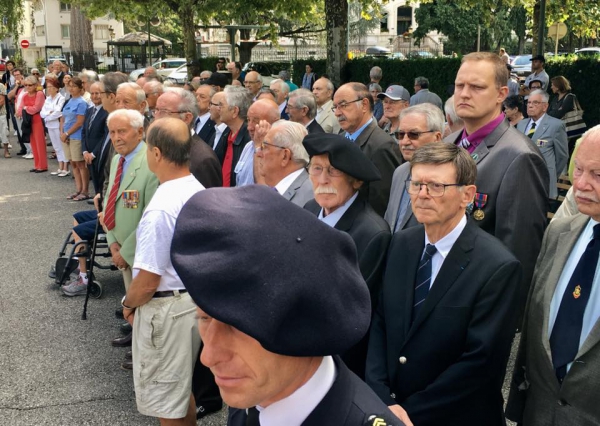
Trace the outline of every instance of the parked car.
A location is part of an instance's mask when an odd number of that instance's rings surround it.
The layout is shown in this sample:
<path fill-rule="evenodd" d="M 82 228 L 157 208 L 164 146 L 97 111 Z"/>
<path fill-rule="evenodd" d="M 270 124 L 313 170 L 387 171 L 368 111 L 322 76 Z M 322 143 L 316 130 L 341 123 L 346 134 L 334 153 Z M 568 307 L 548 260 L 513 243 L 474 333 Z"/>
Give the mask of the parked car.
<path fill-rule="evenodd" d="M 597 55 L 600 55 L 600 47 L 587 47 L 589 48 L 585 48 L 579 49 L 575 51 L 575 55 L 578 57 L 589 57 Z"/>
<path fill-rule="evenodd" d="M 407 59 L 405 55 L 401 52 L 393 52 L 389 58 L 390 59 L 401 60 L 405 60 Z"/>
<path fill-rule="evenodd" d="M 408 59 L 431 59 L 436 57 L 435 55 L 430 52 L 426 51 L 410 51 L 408 55 Z"/>
<path fill-rule="evenodd" d="M 181 85 L 185 84 L 188 79 L 187 76 L 187 63 L 184 63 L 184 64 L 180 66 L 174 70 L 167 76 L 167 80 L 169 80 L 177 84 Z"/>
<path fill-rule="evenodd" d="M 162 77 L 168 77 L 173 71 L 186 64 L 187 60 L 184 58 L 168 58 L 163 60 L 156 62 L 152 65 Z M 130 74 L 130 80 L 136 81 L 144 72 L 146 68 L 142 68 L 134 70 Z"/>
<path fill-rule="evenodd" d="M 525 77 L 532 73 L 531 66 L 531 61 L 532 55 L 530 54 L 528 55 L 524 55 L 516 56 L 514 60 L 513 60 L 511 64 L 513 67 L 513 72 L 517 74 L 520 77 Z"/>
<path fill-rule="evenodd" d="M 368 47 L 365 52 L 366 56 L 379 57 L 389 57 L 391 54 L 391 50 L 385 47 L 378 46 L 374 46 L 372 47 Z"/>
<path fill-rule="evenodd" d="M 269 86 L 272 81 L 278 78 L 277 74 L 275 74 L 270 64 L 263 62 L 249 62 L 244 65 L 242 69 L 242 73 L 244 74 L 251 71 L 255 71 L 260 74 L 262 79 L 263 85 Z"/>

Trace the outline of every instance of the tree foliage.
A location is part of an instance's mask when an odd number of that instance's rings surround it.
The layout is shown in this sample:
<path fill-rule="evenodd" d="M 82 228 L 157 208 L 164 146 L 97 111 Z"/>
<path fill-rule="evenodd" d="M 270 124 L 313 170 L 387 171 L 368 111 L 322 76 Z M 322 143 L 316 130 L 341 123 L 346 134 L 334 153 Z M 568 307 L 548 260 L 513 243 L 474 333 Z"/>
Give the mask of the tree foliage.
<path fill-rule="evenodd" d="M 24 12 L 22 0 L 2 0 L 0 3 L 0 39 L 3 39 L 12 35 L 17 41 L 19 35 L 22 31 L 22 27 Z"/>

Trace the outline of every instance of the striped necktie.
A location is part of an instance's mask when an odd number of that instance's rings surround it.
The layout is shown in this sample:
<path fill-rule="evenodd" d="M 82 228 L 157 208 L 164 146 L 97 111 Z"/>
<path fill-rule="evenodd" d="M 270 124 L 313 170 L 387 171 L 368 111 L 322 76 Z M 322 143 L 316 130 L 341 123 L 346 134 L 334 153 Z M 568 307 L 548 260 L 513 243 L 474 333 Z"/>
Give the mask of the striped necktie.
<path fill-rule="evenodd" d="M 531 139 L 535 133 L 536 125 L 535 121 L 532 121 L 531 123 L 531 127 L 527 134 L 527 136 Z"/>
<path fill-rule="evenodd" d="M 438 251 L 434 244 L 427 244 L 425 251 L 420 262 L 416 276 L 413 304 L 412 321 L 416 318 L 428 294 L 430 287 L 432 275 L 432 257 Z"/>
<path fill-rule="evenodd" d="M 115 214 L 117 198 L 117 193 L 118 195 L 122 175 L 123 171 L 123 166 L 125 162 L 125 157 L 121 156 L 119 162 L 118 167 L 112 187 L 109 196 L 106 206 L 106 209 L 104 218 L 104 222 L 108 230 L 112 230 L 115 226 Z"/>
<path fill-rule="evenodd" d="M 99 110 L 99 107 L 92 107 L 94 108 L 94 112 L 92 114 L 88 123 L 88 130 L 92 128 L 91 127 L 96 116 Z"/>

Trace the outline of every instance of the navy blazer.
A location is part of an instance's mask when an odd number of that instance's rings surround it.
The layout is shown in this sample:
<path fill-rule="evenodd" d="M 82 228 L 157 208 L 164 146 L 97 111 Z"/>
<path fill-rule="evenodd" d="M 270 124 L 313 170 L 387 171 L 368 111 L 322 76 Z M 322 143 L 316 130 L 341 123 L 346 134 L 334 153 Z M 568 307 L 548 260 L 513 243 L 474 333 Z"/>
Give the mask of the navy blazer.
<path fill-rule="evenodd" d="M 423 305 L 413 323 L 412 314 L 416 274 L 425 243 L 424 225 L 419 225 L 398 232 L 392 237 L 379 305 L 372 320 L 366 367 L 366 381 L 387 405 L 400 404 L 407 412 L 413 424 L 421 426 L 456 425 L 504 426 L 502 387 L 512 341 L 516 327 L 516 298 L 522 272 L 521 264 L 502 243 L 469 221 L 447 255 Z"/>
<path fill-rule="evenodd" d="M 201 129 L 198 135 L 202 141 L 203 141 L 207 143 L 215 133 L 216 132 L 215 127 L 215 123 L 213 120 L 209 118 Z"/>
<path fill-rule="evenodd" d="M 84 121 L 82 128 L 82 148 L 83 152 L 94 153 L 100 145 L 100 149 L 106 137 L 106 121 L 108 114 L 104 108 L 100 107 L 90 127 L 90 120 L 93 114 L 95 107 L 91 107 L 86 110 Z"/>
<path fill-rule="evenodd" d="M 321 125 L 315 119 L 306 127 L 308 134 L 319 133 L 325 133 L 325 132 Z"/>
<path fill-rule="evenodd" d="M 388 408 L 373 392 L 368 386 L 349 370 L 338 357 L 334 357 L 338 375 L 329 391 L 317 406 L 303 422 L 301 426 L 322 426 L 327 425 L 346 426 L 390 425 L 403 426 L 405 424 L 395 417 Z M 230 408 L 227 426 L 245 426 L 247 415 L 245 409 Z"/>
<path fill-rule="evenodd" d="M 236 176 L 235 169 L 237 162 L 238 162 L 244 147 L 247 143 L 251 141 L 251 137 L 248 131 L 246 122 L 244 122 L 241 127 L 233 144 L 233 158 L 231 172 L 230 187 L 236 187 Z M 230 129 L 226 127 L 215 149 L 215 152 L 222 166 L 227 148 L 227 139 L 230 133 Z"/>

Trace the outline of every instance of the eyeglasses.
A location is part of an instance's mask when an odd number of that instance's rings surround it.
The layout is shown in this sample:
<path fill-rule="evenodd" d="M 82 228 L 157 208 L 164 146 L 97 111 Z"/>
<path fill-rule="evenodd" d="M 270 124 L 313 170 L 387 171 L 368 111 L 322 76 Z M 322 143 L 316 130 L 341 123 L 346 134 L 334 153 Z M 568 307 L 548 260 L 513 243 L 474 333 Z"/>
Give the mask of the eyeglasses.
<path fill-rule="evenodd" d="M 258 150 L 265 150 L 265 146 L 269 146 L 281 149 L 289 149 L 284 147 L 276 145 L 266 142 L 263 141 L 258 148 Z"/>
<path fill-rule="evenodd" d="M 349 102 L 344 101 L 336 105 L 335 103 L 331 109 L 333 113 L 334 112 L 338 109 L 343 110 L 348 107 L 351 103 L 359 102 L 363 100 L 365 98 L 358 98 L 358 99 L 351 101 L 347 101 Z"/>
<path fill-rule="evenodd" d="M 536 106 L 536 107 L 546 103 L 547 102 L 537 101 L 528 101 L 528 105 L 531 105 Z"/>
<path fill-rule="evenodd" d="M 29 87 L 36 86 L 34 84 L 24 84 L 25 87 Z"/>
<path fill-rule="evenodd" d="M 408 135 L 409 140 L 418 140 L 422 134 L 427 133 L 432 133 L 435 131 L 427 131 L 419 132 L 411 131 L 407 132 L 401 131 L 397 131 L 393 133 L 398 141 L 403 140 L 406 135 Z"/>
<path fill-rule="evenodd" d="M 210 106 L 217 108 L 221 108 L 222 105 L 220 104 L 210 102 L 209 105 Z"/>
<path fill-rule="evenodd" d="M 427 189 L 427 194 L 433 197 L 442 197 L 445 193 L 446 187 L 457 186 L 465 186 L 462 184 L 447 184 L 432 182 L 426 183 L 415 181 L 410 180 L 406 180 L 405 183 L 406 189 L 409 194 L 416 195 L 420 193 L 422 186 L 425 186 Z"/>
<path fill-rule="evenodd" d="M 32 73 L 32 75 L 36 75 L 39 76 L 42 74 L 38 73 Z"/>
<path fill-rule="evenodd" d="M 261 82 L 259 81 L 261 80 L 256 80 L 254 81 L 244 81 L 244 84 L 253 84 Z"/>
<path fill-rule="evenodd" d="M 342 171 L 332 166 L 324 167 L 320 165 L 317 165 L 309 164 L 307 168 L 307 171 L 310 175 L 315 176 L 320 176 L 325 169 L 330 177 L 338 177 L 342 175 L 343 173 Z"/>
<path fill-rule="evenodd" d="M 172 111 L 165 109 L 157 109 L 159 108 L 155 109 L 155 115 L 158 114 L 181 114 L 189 112 L 187 111 Z"/>

